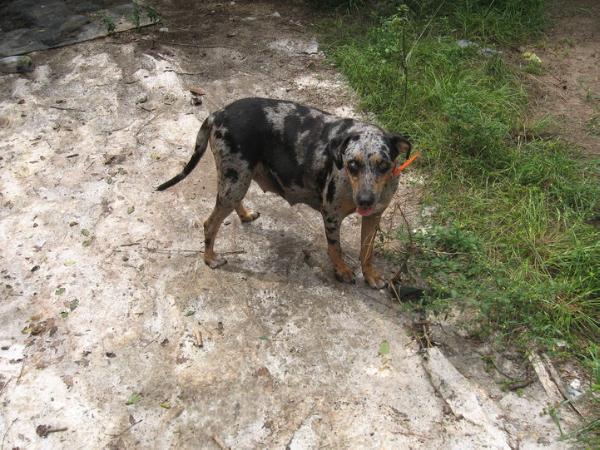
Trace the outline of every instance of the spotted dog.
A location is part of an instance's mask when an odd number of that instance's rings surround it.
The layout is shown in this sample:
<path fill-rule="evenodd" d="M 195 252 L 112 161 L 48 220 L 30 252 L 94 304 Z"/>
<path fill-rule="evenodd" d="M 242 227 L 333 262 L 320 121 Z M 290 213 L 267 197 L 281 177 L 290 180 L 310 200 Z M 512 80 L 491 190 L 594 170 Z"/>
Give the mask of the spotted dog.
<path fill-rule="evenodd" d="M 253 179 L 265 191 L 277 193 L 291 204 L 304 203 L 321 212 L 324 222 L 329 256 L 332 261 L 336 278 L 345 282 L 354 282 L 354 273 L 343 260 L 340 242 L 340 227 L 344 218 L 355 211 L 362 216 L 360 260 L 365 281 L 373 288 L 382 288 L 386 284 L 372 264 L 374 238 L 382 214 L 398 187 L 398 178 L 392 174 L 396 159 L 401 154 L 408 158 L 412 146 L 403 136 L 389 134 L 375 126 L 352 119 L 336 117 L 320 110 L 288 101 L 259 98 L 246 98 L 234 102 L 209 116 L 203 123 L 197 136 L 194 153 L 182 172 L 156 189 L 161 191 L 181 181 L 194 169 L 204 154 L 209 142 L 214 156 L 218 177 L 218 192 L 214 209 L 204 224 L 205 242 L 204 262 L 213 269 L 226 263 L 226 259 L 217 256 L 214 251 L 215 238 L 223 220 L 235 209 L 242 222 L 249 222 L 259 218 L 259 213 L 246 209 L 242 201 Z"/>

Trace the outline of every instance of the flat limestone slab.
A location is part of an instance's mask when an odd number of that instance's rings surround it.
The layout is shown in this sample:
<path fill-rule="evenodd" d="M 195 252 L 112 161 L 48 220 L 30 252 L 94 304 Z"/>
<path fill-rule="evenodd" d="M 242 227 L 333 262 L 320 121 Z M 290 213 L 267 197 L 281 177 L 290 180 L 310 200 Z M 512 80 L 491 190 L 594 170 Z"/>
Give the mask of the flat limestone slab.
<path fill-rule="evenodd" d="M 40 0 L 11 0 L 3 2 L 0 8 L 0 57 L 19 55 L 50 48 L 60 47 L 105 36 L 109 34 L 146 26 L 156 23 L 158 19 L 146 7 L 127 0 Z"/>

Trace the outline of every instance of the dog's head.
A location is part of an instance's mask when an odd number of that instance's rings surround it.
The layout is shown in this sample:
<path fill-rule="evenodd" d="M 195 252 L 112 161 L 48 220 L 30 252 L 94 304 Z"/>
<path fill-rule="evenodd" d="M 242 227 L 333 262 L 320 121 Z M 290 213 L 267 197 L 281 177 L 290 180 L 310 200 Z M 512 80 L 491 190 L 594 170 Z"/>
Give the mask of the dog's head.
<path fill-rule="evenodd" d="M 407 138 L 399 135 L 394 135 L 372 130 L 362 132 L 351 133 L 331 139 L 328 147 L 330 154 L 338 169 L 344 169 L 351 183 L 354 202 L 360 215 L 367 216 L 371 214 L 379 200 L 382 192 L 389 180 L 394 176 L 392 172 L 399 155 L 404 155 L 407 160 L 411 151 L 411 145 Z"/>

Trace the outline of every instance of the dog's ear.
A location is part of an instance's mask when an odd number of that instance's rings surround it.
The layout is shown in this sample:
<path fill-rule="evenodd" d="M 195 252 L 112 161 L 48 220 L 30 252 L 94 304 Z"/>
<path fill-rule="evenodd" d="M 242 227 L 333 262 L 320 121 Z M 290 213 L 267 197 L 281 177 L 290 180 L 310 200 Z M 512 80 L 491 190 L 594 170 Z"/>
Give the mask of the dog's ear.
<path fill-rule="evenodd" d="M 412 146 L 408 139 L 402 135 L 389 135 L 387 136 L 389 140 L 391 152 L 390 156 L 392 160 L 395 160 L 399 154 L 404 153 L 405 155 L 405 159 L 409 158 L 411 152 Z"/>
<path fill-rule="evenodd" d="M 343 165 L 343 155 L 348 144 L 352 140 L 358 139 L 358 134 L 344 134 L 336 137 L 330 140 L 327 146 L 327 150 L 329 154 L 332 158 L 335 164 L 338 169 L 342 169 Z"/>

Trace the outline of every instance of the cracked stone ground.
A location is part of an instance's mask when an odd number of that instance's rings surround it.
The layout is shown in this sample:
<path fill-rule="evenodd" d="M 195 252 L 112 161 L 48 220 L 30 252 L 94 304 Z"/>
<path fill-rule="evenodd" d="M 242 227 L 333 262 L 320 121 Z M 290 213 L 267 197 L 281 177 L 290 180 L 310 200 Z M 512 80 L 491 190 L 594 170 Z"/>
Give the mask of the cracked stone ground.
<path fill-rule="evenodd" d="M 226 220 L 217 242 L 218 251 L 229 252 L 227 266 L 213 272 L 201 262 L 202 223 L 213 207 L 216 176 L 210 151 L 187 180 L 163 194 L 152 188 L 177 173 L 189 157 L 198 127 L 209 112 L 245 95 L 293 99 L 342 115 L 358 115 L 353 95 L 316 47 L 310 28 L 312 13 L 300 2 L 200 2 L 164 1 L 157 4 L 167 32 L 154 28 L 32 54 L 36 69 L 28 75 L 7 75 L 0 78 L 0 269 L 2 278 L 0 312 L 0 437 L 5 448 L 321 448 L 468 448 L 549 447 L 559 433 L 548 417 L 538 415 L 547 402 L 542 388 L 534 384 L 522 397 L 501 391 L 493 382 L 467 374 L 467 379 L 437 350 L 425 363 L 400 311 L 385 295 L 359 284 L 345 286 L 334 281 L 328 264 L 320 215 L 306 206 L 289 207 L 284 201 L 253 186 L 247 204 L 263 213 L 258 221 L 243 226 L 233 214 Z M 349 262 L 358 270 L 359 219 L 349 217 L 342 232 Z M 415 217 L 418 206 L 407 201 L 422 180 L 407 175 L 394 201 Z M 188 87 L 199 86 L 206 92 L 201 106 L 192 106 Z M 383 340 L 388 340 L 390 352 L 382 357 L 377 353 Z M 40 424 L 62 430 L 40 436 Z M 465 372 L 480 367 L 474 361 Z"/>

